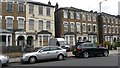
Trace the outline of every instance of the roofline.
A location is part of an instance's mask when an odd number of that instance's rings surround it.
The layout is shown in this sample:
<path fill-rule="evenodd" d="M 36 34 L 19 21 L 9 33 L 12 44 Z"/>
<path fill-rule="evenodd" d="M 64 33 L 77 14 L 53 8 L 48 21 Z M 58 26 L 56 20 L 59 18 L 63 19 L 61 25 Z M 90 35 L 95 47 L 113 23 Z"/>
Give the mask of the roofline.
<path fill-rule="evenodd" d="M 60 10 L 64 10 L 64 9 L 66 10 L 77 11 L 75 12 L 80 11 L 86 12 L 90 13 L 97 14 L 99 13 L 88 11 L 77 8 L 71 7 L 61 7 L 54 12 L 56 12 Z M 67 9 L 70 8 L 71 8 L 71 9 Z M 72 8 L 73 8 L 74 9 L 72 9 Z"/>
<path fill-rule="evenodd" d="M 25 3 L 29 3 L 37 5 L 49 6 L 50 7 L 55 7 L 55 6 L 43 3 L 39 2 L 34 2 L 30 1 L 32 2 L 27 2 Z"/>

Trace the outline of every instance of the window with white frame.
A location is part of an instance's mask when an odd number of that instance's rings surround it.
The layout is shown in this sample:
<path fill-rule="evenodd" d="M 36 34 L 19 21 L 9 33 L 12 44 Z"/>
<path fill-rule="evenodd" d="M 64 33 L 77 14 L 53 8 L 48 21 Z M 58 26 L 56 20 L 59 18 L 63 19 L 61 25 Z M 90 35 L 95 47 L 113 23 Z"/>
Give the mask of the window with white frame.
<path fill-rule="evenodd" d="M 6 28 L 9 29 L 13 29 L 13 18 L 9 17 L 7 17 L 6 24 Z"/>
<path fill-rule="evenodd" d="M 29 19 L 29 30 L 34 30 L 34 20 L 33 19 Z"/>
<path fill-rule="evenodd" d="M 7 11 L 11 11 L 9 12 L 13 11 L 13 3 L 12 2 L 8 2 L 7 5 Z"/>
<path fill-rule="evenodd" d="M 68 18 L 68 11 L 66 10 L 63 11 L 64 17 L 64 18 Z"/>
<path fill-rule="evenodd" d="M 111 33 L 111 26 L 109 26 L 109 33 Z"/>
<path fill-rule="evenodd" d="M 85 21 L 86 21 L 86 14 L 84 12 L 82 15 L 82 20 Z"/>
<path fill-rule="evenodd" d="M 51 26 L 50 25 L 51 22 L 50 21 L 46 21 L 46 29 L 50 29 Z"/>
<path fill-rule="evenodd" d="M 92 29 L 91 24 L 88 24 L 88 30 L 90 33 Z"/>
<path fill-rule="evenodd" d="M 64 32 L 67 32 L 68 30 L 68 22 L 64 22 Z"/>
<path fill-rule="evenodd" d="M 29 4 L 29 14 L 33 14 L 34 12 L 34 5 L 33 4 Z"/>
<path fill-rule="evenodd" d="M 69 40 L 67 39 L 69 39 L 67 34 L 66 36 L 65 34 L 65 41 L 68 42 L 69 45 Z"/>
<path fill-rule="evenodd" d="M 115 26 L 112 26 L 112 32 L 115 33 Z"/>
<path fill-rule="evenodd" d="M 113 18 L 111 18 L 111 23 L 113 23 Z"/>
<path fill-rule="evenodd" d="M 91 21 L 91 14 L 88 14 L 88 21 Z"/>
<path fill-rule="evenodd" d="M 110 18 L 108 16 L 107 20 L 109 24 L 110 22 Z"/>
<path fill-rule="evenodd" d="M 19 12 L 23 12 L 24 10 L 24 4 L 23 3 L 19 3 L 18 6 L 18 10 Z"/>
<path fill-rule="evenodd" d="M 77 31 L 78 32 L 82 31 L 81 30 L 80 26 L 80 22 L 78 22 L 76 23 Z"/>
<path fill-rule="evenodd" d="M 39 25 L 38 23 L 39 30 L 42 30 L 43 28 L 43 20 L 40 20 L 38 21 Z"/>
<path fill-rule="evenodd" d="M 107 27 L 108 26 L 104 25 L 104 32 L 107 33 Z"/>
<path fill-rule="evenodd" d="M 48 38 L 48 35 L 43 35 L 43 40 L 45 41 L 46 40 L 47 42 Z"/>
<path fill-rule="evenodd" d="M 107 17 L 103 16 L 103 22 L 106 22 L 106 18 Z"/>
<path fill-rule="evenodd" d="M 96 15 L 93 15 L 93 21 L 96 22 Z"/>
<path fill-rule="evenodd" d="M 18 21 L 18 29 L 24 29 L 24 19 L 23 18 L 19 18 Z"/>
<path fill-rule="evenodd" d="M 72 44 L 73 46 L 74 42 L 73 44 L 74 40 L 74 36 L 72 35 L 70 35 L 70 44 Z"/>
<path fill-rule="evenodd" d="M 74 32 L 74 22 L 70 22 L 71 32 Z"/>
<path fill-rule="evenodd" d="M 93 25 L 93 32 L 96 32 L 97 30 L 97 26 L 95 25 Z"/>
<path fill-rule="evenodd" d="M 43 15 L 43 6 L 40 5 L 38 8 L 39 10 L 39 15 Z"/>
<path fill-rule="evenodd" d="M 82 32 L 86 32 L 86 24 L 82 24 Z"/>
<path fill-rule="evenodd" d="M 118 26 L 116 27 L 117 29 L 117 33 L 119 33 Z"/>
<path fill-rule="evenodd" d="M 80 12 L 76 12 L 76 19 L 80 19 Z"/>
<path fill-rule="evenodd" d="M 118 19 L 116 17 L 115 22 L 117 25 L 118 23 Z"/>
<path fill-rule="evenodd" d="M 72 11 L 70 11 L 70 18 L 73 19 L 74 19 L 74 12 Z"/>
<path fill-rule="evenodd" d="M 50 13 L 50 7 L 47 7 L 46 10 L 46 15 L 49 16 L 50 16 L 51 11 Z"/>
<path fill-rule="evenodd" d="M 69 44 L 74 45 L 74 35 L 65 35 L 65 39 L 68 43 Z"/>
<path fill-rule="evenodd" d="M 111 27 L 112 26 L 108 25 L 108 32 L 111 33 Z"/>
<path fill-rule="evenodd" d="M 89 35 L 89 41 L 92 41 L 92 37 L 93 36 Z"/>
<path fill-rule="evenodd" d="M 118 26 L 116 26 L 115 29 L 115 33 L 119 32 L 118 31 L 117 28 L 118 30 Z"/>

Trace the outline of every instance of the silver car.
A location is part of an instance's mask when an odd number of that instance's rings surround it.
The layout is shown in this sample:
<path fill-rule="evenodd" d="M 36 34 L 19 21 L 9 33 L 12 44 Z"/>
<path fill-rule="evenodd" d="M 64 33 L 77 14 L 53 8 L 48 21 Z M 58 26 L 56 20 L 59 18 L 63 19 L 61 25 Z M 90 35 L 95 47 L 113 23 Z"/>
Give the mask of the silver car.
<path fill-rule="evenodd" d="M 9 57 L 5 55 L 0 55 L 0 66 L 4 65 L 8 65 L 9 61 Z"/>
<path fill-rule="evenodd" d="M 21 58 L 21 63 L 27 62 L 32 63 L 34 63 L 39 60 L 51 59 L 56 58 L 59 60 L 63 60 L 65 56 L 66 58 L 67 54 L 66 49 L 64 49 L 60 47 L 56 46 L 45 46 L 41 48 L 35 52 L 28 53 L 24 54 L 23 55 Z"/>

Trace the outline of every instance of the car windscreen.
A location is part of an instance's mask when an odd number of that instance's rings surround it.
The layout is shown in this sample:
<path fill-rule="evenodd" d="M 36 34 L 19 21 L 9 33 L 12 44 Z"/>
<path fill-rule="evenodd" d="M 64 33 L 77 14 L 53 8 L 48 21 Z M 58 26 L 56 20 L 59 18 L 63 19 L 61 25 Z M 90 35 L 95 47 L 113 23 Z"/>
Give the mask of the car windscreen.
<path fill-rule="evenodd" d="M 81 47 L 84 48 L 89 48 L 93 47 L 92 44 L 81 44 Z"/>
<path fill-rule="evenodd" d="M 81 48 L 81 44 L 79 43 L 77 43 L 76 46 L 77 48 Z"/>
<path fill-rule="evenodd" d="M 36 52 L 42 48 L 36 48 L 35 47 L 34 52 Z"/>

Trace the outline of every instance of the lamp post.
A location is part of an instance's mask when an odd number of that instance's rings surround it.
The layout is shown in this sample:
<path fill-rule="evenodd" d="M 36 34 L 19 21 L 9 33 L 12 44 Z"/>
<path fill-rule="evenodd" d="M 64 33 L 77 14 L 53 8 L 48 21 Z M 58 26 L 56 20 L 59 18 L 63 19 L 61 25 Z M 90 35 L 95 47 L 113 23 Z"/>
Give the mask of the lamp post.
<path fill-rule="evenodd" d="M 108 1 L 106 0 L 99 2 L 99 8 L 101 14 L 101 6 L 102 2 Z"/>
<path fill-rule="evenodd" d="M 103 47 L 103 44 L 104 40 L 103 42 L 104 38 L 103 27 L 102 19 L 101 8 L 101 4 L 106 1 L 108 0 L 104 0 L 104 1 L 99 2 L 99 6 L 100 14 L 98 16 L 98 26 L 99 24 L 98 29 L 98 34 L 99 38 L 98 36 L 99 44 L 102 44 Z"/>

